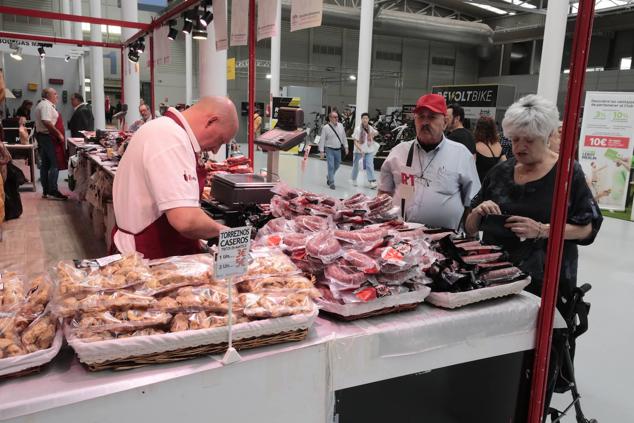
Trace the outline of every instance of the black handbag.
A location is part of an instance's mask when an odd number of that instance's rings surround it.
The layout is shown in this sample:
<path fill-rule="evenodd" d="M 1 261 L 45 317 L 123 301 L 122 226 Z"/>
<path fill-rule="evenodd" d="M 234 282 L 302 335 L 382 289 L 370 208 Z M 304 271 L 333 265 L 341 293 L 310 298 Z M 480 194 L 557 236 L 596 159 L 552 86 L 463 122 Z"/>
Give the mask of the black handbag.
<path fill-rule="evenodd" d="M 19 191 L 19 187 L 27 181 L 23 172 L 10 161 L 7 165 L 7 179 L 4 184 L 5 198 L 5 220 L 15 219 L 20 217 L 23 212 L 23 208 Z"/>

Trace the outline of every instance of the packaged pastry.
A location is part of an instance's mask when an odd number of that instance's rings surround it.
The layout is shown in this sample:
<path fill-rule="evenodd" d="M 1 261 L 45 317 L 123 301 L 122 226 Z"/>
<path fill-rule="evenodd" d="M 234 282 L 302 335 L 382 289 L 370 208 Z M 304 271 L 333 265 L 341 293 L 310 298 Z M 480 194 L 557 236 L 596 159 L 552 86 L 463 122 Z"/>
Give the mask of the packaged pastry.
<path fill-rule="evenodd" d="M 167 312 L 206 311 L 212 311 L 226 313 L 228 310 L 228 293 L 226 285 L 221 283 L 196 286 L 189 286 L 180 288 L 157 300 L 156 309 Z M 238 292 L 236 288 L 232 287 L 233 298 L 237 298 Z M 236 299 L 233 306 L 234 312 L 240 308 Z"/>
<path fill-rule="evenodd" d="M 180 313 L 175 315 L 172 321 L 170 329 L 171 332 L 177 332 L 189 330 L 209 329 L 212 328 L 226 326 L 228 323 L 228 315 L 209 312 L 202 311 L 194 313 Z M 232 324 L 236 324 L 248 322 L 248 318 L 240 313 L 234 313 L 232 317 Z"/>
<path fill-rule="evenodd" d="M 169 323 L 172 318 L 171 314 L 159 311 L 151 311 L 135 309 L 113 312 L 108 311 L 104 312 L 86 313 L 79 314 L 71 321 L 70 326 L 73 333 L 92 333 L 108 331 L 117 332 L 128 332 L 132 330 L 138 330 L 142 328 L 163 325 Z"/>
<path fill-rule="evenodd" d="M 237 279 L 242 280 L 271 276 L 286 274 L 299 274 L 300 272 L 291 259 L 278 249 L 266 248 L 254 248 L 250 253 L 251 260 L 248 269 L 247 274 Z"/>
<path fill-rule="evenodd" d="M 72 316 L 77 312 L 82 312 L 86 313 L 95 312 L 102 312 L 110 310 L 125 310 L 133 308 L 142 309 L 146 309 L 153 308 L 157 303 L 157 299 L 142 292 L 137 292 L 130 290 L 121 290 L 113 292 L 98 292 L 90 294 L 80 299 L 71 296 L 57 299 L 52 306 L 54 313 L 61 317 L 68 317 Z"/>
<path fill-rule="evenodd" d="M 309 313 L 313 310 L 312 300 L 308 295 L 301 293 L 297 293 L 281 295 L 277 295 L 270 293 L 261 294 L 253 293 L 244 293 L 239 296 L 240 304 L 244 307 L 243 312 L 245 316 L 254 319 L 263 319 L 280 317 L 304 313 L 305 314 Z"/>
<path fill-rule="evenodd" d="M 36 351 L 50 348 L 55 337 L 57 326 L 57 320 L 50 312 L 46 312 L 36 319 L 26 328 L 22 334 L 21 339 L 22 346 L 26 353 L 31 353 Z"/>
<path fill-rule="evenodd" d="M 304 293 L 313 298 L 319 297 L 320 293 L 314 286 L 314 278 L 309 279 L 301 275 L 283 275 L 279 276 L 272 276 L 248 280 L 238 283 L 238 289 L 242 292 L 265 293 L 269 292 L 278 294 L 289 293 Z"/>
<path fill-rule="evenodd" d="M 0 310 L 5 312 L 14 311 L 18 308 L 21 307 L 25 300 L 26 294 L 26 288 L 23 279 L 13 272 L 6 272 L 0 276 Z"/>
<path fill-rule="evenodd" d="M 82 340 L 82 342 L 92 342 L 107 341 L 117 339 L 121 339 L 139 336 L 161 335 L 166 333 L 164 329 L 150 327 L 137 330 L 137 329 L 127 332 L 113 332 L 109 331 L 97 332 L 79 332 L 74 335 Z"/>
<path fill-rule="evenodd" d="M 0 312 L 0 359 L 25 354 L 25 351 L 23 347 L 19 336 L 19 332 L 16 327 L 16 318 L 15 313 L 4 312 Z"/>
<path fill-rule="evenodd" d="M 143 285 L 148 289 L 156 293 L 160 293 L 181 287 L 208 284 L 213 281 L 213 276 L 214 262 L 211 256 L 206 254 L 199 254 L 190 256 L 172 257 L 166 259 L 154 261 L 150 263 L 150 271 L 152 275 L 152 279 Z"/>

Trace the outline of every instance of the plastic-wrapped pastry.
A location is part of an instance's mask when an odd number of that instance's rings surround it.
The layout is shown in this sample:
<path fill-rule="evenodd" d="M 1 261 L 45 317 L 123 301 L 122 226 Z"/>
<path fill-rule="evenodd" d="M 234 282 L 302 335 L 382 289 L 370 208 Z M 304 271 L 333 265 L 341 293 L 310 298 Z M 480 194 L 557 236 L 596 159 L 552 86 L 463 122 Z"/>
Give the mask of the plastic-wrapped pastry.
<path fill-rule="evenodd" d="M 246 293 L 246 294 L 240 294 L 239 302 L 244 306 L 244 315 L 250 318 L 260 319 L 281 317 L 295 314 L 310 313 L 313 309 L 312 300 L 308 295 L 300 293 L 282 295 Z"/>
<path fill-rule="evenodd" d="M 250 253 L 251 261 L 248 267 L 247 274 L 237 280 L 253 279 L 253 278 L 286 274 L 296 274 L 301 273 L 295 264 L 281 250 L 268 248 L 253 249 Z"/>
<path fill-rule="evenodd" d="M 170 330 L 173 332 L 177 332 L 189 330 L 209 329 L 212 328 L 226 326 L 228 323 L 228 316 L 225 314 L 210 313 L 202 311 L 195 313 L 180 313 L 174 316 Z M 236 324 L 248 322 L 248 318 L 240 313 L 234 313 L 232 317 L 232 323 Z"/>
<path fill-rule="evenodd" d="M 300 275 L 285 275 L 281 276 L 275 276 L 249 280 L 237 284 L 241 292 L 247 292 L 262 293 L 271 292 L 280 294 L 285 293 L 304 293 L 313 298 L 317 298 L 321 295 L 318 290 L 314 287 L 314 277 L 312 280 Z"/>
<path fill-rule="evenodd" d="M 228 309 L 228 302 L 227 287 L 223 284 L 207 284 L 209 285 L 191 286 L 183 287 L 159 299 L 156 305 L 157 309 L 169 312 L 202 311 L 213 311 L 226 313 Z M 232 290 L 234 298 L 237 298 L 238 292 L 234 286 Z M 237 300 L 234 304 L 234 312 L 238 307 Z"/>
<path fill-rule="evenodd" d="M 22 334 L 21 340 L 23 347 L 28 354 L 36 351 L 50 348 L 55 337 L 57 325 L 57 320 L 49 313 L 45 313 L 30 324 Z"/>
<path fill-rule="evenodd" d="M 16 329 L 16 323 L 15 314 L 3 312 L 0 315 L 0 359 L 26 354 L 19 337 L 19 333 Z"/>
<path fill-rule="evenodd" d="M 113 312 L 82 313 L 71 322 L 71 328 L 75 333 L 100 332 L 107 331 L 118 332 L 136 330 L 146 327 L 157 326 L 167 324 L 172 318 L 171 314 L 158 311 L 152 311 L 134 309 L 125 311 Z"/>
<path fill-rule="evenodd" d="M 25 300 L 26 292 L 23 280 L 15 273 L 11 272 L 5 272 L 0 280 L 0 311 L 4 311 L 7 312 L 16 310 L 16 308 L 21 306 Z"/>
<path fill-rule="evenodd" d="M 71 297 L 61 298 L 52 305 L 53 312 L 62 317 L 69 317 L 73 315 L 78 311 L 86 313 L 95 312 L 101 312 L 111 310 L 124 310 L 134 308 L 145 309 L 152 308 L 157 304 L 157 300 L 151 296 L 141 294 L 131 291 L 122 290 L 114 292 L 101 292 L 91 294 L 81 299 Z"/>
<path fill-rule="evenodd" d="M 153 278 L 143 286 L 156 293 L 165 292 L 183 286 L 191 286 L 207 284 L 213 281 L 213 260 L 210 255 L 202 254 L 190 256 L 172 257 L 161 260 L 157 260 L 150 263 Z"/>

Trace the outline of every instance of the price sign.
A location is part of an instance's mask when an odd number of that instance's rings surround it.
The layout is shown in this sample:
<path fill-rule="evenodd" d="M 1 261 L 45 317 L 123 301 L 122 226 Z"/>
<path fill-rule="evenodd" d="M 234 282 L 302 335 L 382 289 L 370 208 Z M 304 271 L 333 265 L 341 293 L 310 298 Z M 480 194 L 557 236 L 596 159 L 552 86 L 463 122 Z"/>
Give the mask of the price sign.
<path fill-rule="evenodd" d="M 251 227 L 241 227 L 228 229 L 220 232 L 219 237 L 218 250 L 215 261 L 215 278 L 220 279 L 245 274 L 248 268 L 248 257 L 251 239 Z"/>

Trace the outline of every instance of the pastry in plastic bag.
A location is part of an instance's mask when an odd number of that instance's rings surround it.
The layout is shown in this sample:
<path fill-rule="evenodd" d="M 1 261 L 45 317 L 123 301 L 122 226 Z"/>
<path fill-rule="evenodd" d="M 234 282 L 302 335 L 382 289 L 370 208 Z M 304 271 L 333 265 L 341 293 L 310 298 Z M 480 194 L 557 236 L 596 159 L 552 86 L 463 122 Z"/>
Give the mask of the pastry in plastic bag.
<path fill-rule="evenodd" d="M 45 313 L 32 322 L 23 332 L 21 339 L 23 347 L 28 354 L 36 351 L 50 348 L 55 337 L 57 326 L 57 319 L 50 314 L 52 313 Z"/>
<path fill-rule="evenodd" d="M 313 308 L 311 299 L 308 295 L 301 293 L 282 295 L 247 293 L 245 294 L 240 294 L 239 302 L 244 306 L 244 315 L 250 318 L 261 319 L 280 317 L 304 313 L 306 314 L 311 312 Z"/>

